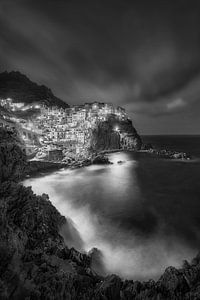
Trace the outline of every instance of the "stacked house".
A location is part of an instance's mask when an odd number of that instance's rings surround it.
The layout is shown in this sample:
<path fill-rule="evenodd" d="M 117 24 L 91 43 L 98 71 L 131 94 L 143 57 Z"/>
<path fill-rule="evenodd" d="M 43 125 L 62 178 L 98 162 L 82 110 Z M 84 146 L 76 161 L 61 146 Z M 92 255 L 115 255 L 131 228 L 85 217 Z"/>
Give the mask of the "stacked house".
<path fill-rule="evenodd" d="M 124 108 L 119 107 L 115 107 L 111 104 L 95 102 L 93 103 L 86 103 L 82 105 L 75 105 L 68 108 L 50 107 L 37 103 L 26 105 L 23 103 L 15 103 L 12 99 L 8 98 L 9 99 L 0 99 L 0 105 L 10 111 L 23 111 L 33 109 L 38 109 L 38 113 L 33 117 L 26 120 L 17 117 L 13 117 L 13 121 L 19 123 L 23 129 L 32 131 L 38 134 L 41 145 L 52 145 L 52 149 L 55 149 L 55 144 L 59 147 L 63 145 L 65 147 L 72 148 L 74 152 L 79 153 L 89 146 L 89 139 L 91 132 L 99 122 L 105 121 L 112 115 L 113 115 L 120 120 L 125 120 L 128 118 Z"/>

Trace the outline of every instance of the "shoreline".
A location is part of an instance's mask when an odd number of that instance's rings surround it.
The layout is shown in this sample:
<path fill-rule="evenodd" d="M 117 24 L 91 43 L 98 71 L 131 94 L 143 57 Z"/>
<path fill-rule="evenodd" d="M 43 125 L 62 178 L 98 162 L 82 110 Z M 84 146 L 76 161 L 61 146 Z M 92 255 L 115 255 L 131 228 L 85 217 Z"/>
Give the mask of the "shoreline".
<path fill-rule="evenodd" d="M 27 178 L 34 178 L 39 176 L 37 175 L 45 175 L 61 169 L 64 168 L 68 168 L 68 165 L 63 163 L 46 161 L 39 161 L 34 160 L 36 161 L 28 161 L 28 164 L 23 175 L 22 176 L 22 180 L 26 179 Z"/>
<path fill-rule="evenodd" d="M 113 164 L 108 160 L 107 154 L 115 153 L 119 152 L 127 152 L 144 153 L 148 155 L 153 156 L 160 159 L 165 159 L 173 161 L 190 162 L 194 160 L 183 152 L 174 151 L 170 150 L 162 149 L 155 149 L 150 149 L 135 150 L 127 149 L 119 149 L 103 150 L 99 152 L 93 157 L 82 160 L 75 161 L 70 163 L 66 163 L 57 161 L 48 161 L 34 160 L 28 161 L 28 165 L 25 171 L 23 178 L 36 177 L 40 173 L 46 174 L 62 169 L 68 169 L 72 170 L 92 165 L 93 164 Z"/>
<path fill-rule="evenodd" d="M 28 178 L 37 176 L 40 172 L 47 174 L 61 169 L 68 169 L 72 170 L 88 166 L 95 164 L 112 164 L 109 160 L 105 155 L 107 153 L 98 153 L 97 155 L 92 158 L 88 158 L 83 160 L 75 161 L 71 163 L 65 163 L 57 161 L 48 161 L 34 160 L 28 161 L 28 165 L 24 173 L 24 178 Z"/>

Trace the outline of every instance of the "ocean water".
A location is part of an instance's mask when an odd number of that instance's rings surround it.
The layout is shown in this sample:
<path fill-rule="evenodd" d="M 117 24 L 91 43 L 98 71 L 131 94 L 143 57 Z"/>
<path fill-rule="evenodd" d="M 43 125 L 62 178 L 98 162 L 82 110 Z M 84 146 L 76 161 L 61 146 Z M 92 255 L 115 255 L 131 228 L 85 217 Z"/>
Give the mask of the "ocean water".
<path fill-rule="evenodd" d="M 182 151 L 185 152 L 190 155 L 194 158 L 200 158 L 200 135 L 155 135 L 151 136 L 149 135 L 147 136 L 142 136 L 142 140 L 146 143 L 150 143 L 156 147 L 154 148 L 157 148 L 161 149 L 161 148 L 178 151 Z"/>
<path fill-rule="evenodd" d="M 182 136 L 149 136 L 142 139 L 160 147 L 189 152 L 194 159 L 186 162 L 156 158 L 146 153 L 120 152 L 110 154 L 109 157 L 114 165 L 91 166 L 75 170 L 64 170 L 40 177 L 25 180 L 24 185 L 31 186 L 37 194 L 48 193 L 52 202 L 61 213 L 69 218 L 70 232 L 69 237 L 69 228 L 63 228 L 62 231 L 69 246 L 74 246 L 80 250 L 87 251 L 94 247 L 98 248 L 101 252 L 103 269 L 106 274 L 114 273 L 126 278 L 145 280 L 151 278 L 157 279 L 169 265 L 180 267 L 184 259 L 189 260 L 195 256 L 200 248 L 200 186 L 199 182 L 200 174 L 200 137 Z M 123 164 L 117 164 L 121 160 Z"/>

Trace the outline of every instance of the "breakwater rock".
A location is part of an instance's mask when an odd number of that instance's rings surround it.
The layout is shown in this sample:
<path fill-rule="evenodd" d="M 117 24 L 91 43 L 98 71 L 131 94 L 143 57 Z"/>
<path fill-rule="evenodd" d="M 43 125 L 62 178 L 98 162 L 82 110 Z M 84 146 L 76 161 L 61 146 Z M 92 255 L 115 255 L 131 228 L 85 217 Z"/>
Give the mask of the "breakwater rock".
<path fill-rule="evenodd" d="M 148 153 L 158 156 L 162 158 L 171 159 L 188 160 L 192 159 L 191 158 L 188 154 L 184 152 L 171 150 L 167 149 L 157 149 L 155 148 L 150 144 L 146 145 L 143 145 L 142 150 Z"/>

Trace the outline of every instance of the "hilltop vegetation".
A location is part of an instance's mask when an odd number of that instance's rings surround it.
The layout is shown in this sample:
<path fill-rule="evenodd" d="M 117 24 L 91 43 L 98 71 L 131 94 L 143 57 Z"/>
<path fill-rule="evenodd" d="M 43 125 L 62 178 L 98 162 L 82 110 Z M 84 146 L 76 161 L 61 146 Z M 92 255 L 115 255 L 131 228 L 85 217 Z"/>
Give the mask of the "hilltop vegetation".
<path fill-rule="evenodd" d="M 68 107 L 68 105 L 60 99 L 55 96 L 50 89 L 43 85 L 39 85 L 31 81 L 29 78 L 17 71 L 13 71 L 11 72 L 6 72 L 0 73 L 0 98 L 13 98 L 17 102 L 23 102 L 26 104 L 30 104 L 34 102 L 40 102 L 45 104 L 48 106 Z"/>

